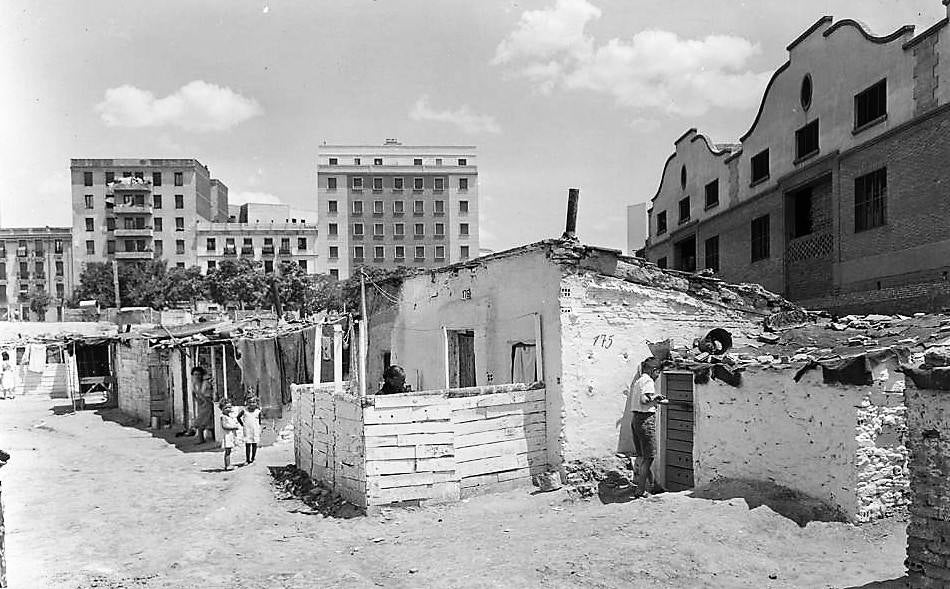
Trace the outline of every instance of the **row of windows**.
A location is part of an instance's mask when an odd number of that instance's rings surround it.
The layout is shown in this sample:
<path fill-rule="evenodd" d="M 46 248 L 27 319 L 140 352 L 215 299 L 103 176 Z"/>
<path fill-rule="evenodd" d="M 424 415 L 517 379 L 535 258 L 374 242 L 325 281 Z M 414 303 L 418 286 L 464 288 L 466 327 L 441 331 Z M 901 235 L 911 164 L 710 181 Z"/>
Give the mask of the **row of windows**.
<path fill-rule="evenodd" d="M 392 201 L 392 211 L 394 215 L 405 214 L 405 209 L 406 201 L 400 200 Z M 373 203 L 373 215 L 379 215 L 384 214 L 385 208 L 384 201 L 376 199 Z M 425 201 L 421 200 L 413 200 L 413 214 L 425 214 Z M 433 202 L 433 214 L 445 214 L 445 200 L 437 200 Z M 352 214 L 357 215 L 363 214 L 364 210 L 363 201 L 357 200 L 352 202 Z M 465 214 L 469 213 L 469 201 L 465 200 L 459 201 L 458 213 Z M 328 203 L 328 213 L 339 213 L 338 201 L 331 199 Z"/>
<path fill-rule="evenodd" d="M 138 171 L 134 172 L 126 171 L 121 173 L 123 178 L 127 178 L 134 177 L 144 181 L 144 172 Z M 162 186 L 163 180 L 163 176 L 161 172 L 152 172 L 152 186 Z M 88 171 L 83 173 L 85 186 L 94 186 L 94 172 Z M 174 186 L 183 186 L 183 172 L 174 172 Z M 110 184 L 115 181 L 115 176 L 116 172 L 112 171 L 105 171 L 105 184 Z"/>
<path fill-rule="evenodd" d="M 379 166 L 386 165 L 382 157 L 371 158 L 374 166 Z M 328 160 L 329 165 L 334 166 L 339 164 L 339 157 L 330 157 Z M 457 158 L 457 166 L 468 166 L 467 158 Z M 413 165 L 418 166 L 423 166 L 423 158 L 413 158 Z M 443 158 L 434 158 L 433 162 L 435 166 L 443 166 Z M 362 157 L 353 157 L 353 165 L 362 165 Z M 391 162 L 389 163 L 397 165 L 400 163 L 398 162 Z"/>
<path fill-rule="evenodd" d="M 887 111 L 887 97 L 886 78 L 854 96 L 854 130 L 860 130 L 885 119 Z M 795 159 L 796 163 L 820 152 L 819 137 L 819 121 L 817 118 L 795 131 Z M 766 181 L 770 176 L 770 166 L 769 149 L 767 148 L 752 156 L 750 160 L 751 186 Z M 705 186 L 706 210 L 719 204 L 718 179 Z M 802 106 L 807 110 L 811 102 L 811 79 L 807 75 L 802 86 Z M 689 197 L 679 200 L 679 224 L 685 223 L 690 220 L 689 205 Z M 656 227 L 656 234 L 661 235 L 667 231 L 666 211 L 657 212 Z M 681 169 L 681 184 L 685 186 L 686 171 L 685 166 Z M 865 214 L 873 216 L 881 214 L 873 211 Z"/>
<path fill-rule="evenodd" d="M 859 233 L 887 224 L 887 168 L 882 168 L 854 179 L 854 232 Z M 770 258 L 770 215 L 766 214 L 752 219 L 750 225 L 750 261 L 755 262 Z M 810 234 L 813 230 L 811 219 L 811 200 L 809 192 L 806 198 L 800 199 L 796 198 L 796 207 L 790 219 L 789 234 L 792 239 Z M 719 240 L 717 236 L 705 240 L 706 267 L 719 272 Z M 662 257 L 657 264 L 666 268 L 667 259 Z M 799 207 L 798 202 L 807 203 L 808 207 Z"/>
<path fill-rule="evenodd" d="M 263 268 L 265 273 L 272 273 L 274 270 L 274 264 L 273 260 L 263 260 Z M 217 262 L 214 260 L 209 260 L 207 263 L 207 270 L 210 271 L 217 269 Z M 302 269 L 306 272 L 308 269 L 308 265 L 307 260 L 298 260 L 297 262 L 301 269 Z"/>
<path fill-rule="evenodd" d="M 391 182 L 388 187 L 395 191 L 401 191 L 405 189 L 405 178 L 399 177 L 393 177 Z M 432 189 L 437 192 L 445 191 L 446 178 L 440 177 L 433 178 Z M 362 191 L 364 188 L 364 177 L 351 177 L 351 188 L 356 191 Z M 412 180 L 412 190 L 417 191 L 421 191 L 425 189 L 425 179 L 421 177 L 414 177 Z M 371 185 L 373 191 L 384 191 L 384 177 L 373 177 Z M 329 191 L 335 191 L 338 187 L 338 178 L 334 177 L 326 177 L 326 189 Z M 468 178 L 458 178 L 458 191 L 467 191 L 469 187 Z"/>
<path fill-rule="evenodd" d="M 392 247 L 392 259 L 397 262 L 406 260 L 406 246 L 398 245 Z M 373 261 L 385 261 L 387 246 L 373 246 Z M 422 261 L 426 259 L 427 251 L 427 246 L 420 245 L 414 247 L 414 260 L 418 261 Z M 441 245 L 432 246 L 435 261 L 441 261 L 445 260 L 446 251 L 445 246 Z M 365 258 L 365 250 L 364 246 L 354 246 L 353 251 L 353 257 L 354 261 L 363 261 Z M 330 246 L 329 251 L 329 260 L 335 260 L 339 259 L 339 247 L 335 246 Z M 470 251 L 469 246 L 461 246 L 459 251 L 461 260 L 469 259 Z"/>
<path fill-rule="evenodd" d="M 123 219 L 123 226 L 119 229 L 132 229 L 153 230 L 159 233 L 163 231 L 163 217 L 156 217 L 152 219 L 152 226 L 148 226 L 144 217 L 128 217 Z M 95 231 L 95 219 L 90 217 L 84 218 L 85 224 L 85 231 L 90 232 Z M 113 231 L 117 229 L 115 217 L 106 217 L 106 231 Z M 175 231 L 185 231 L 185 221 L 184 217 L 175 217 Z"/>
<path fill-rule="evenodd" d="M 61 299 L 65 297 L 65 288 L 64 284 L 60 282 L 55 284 L 55 289 L 56 297 Z M 20 297 L 24 297 L 27 295 L 29 288 L 28 284 L 21 282 L 19 286 Z M 3 288 L 0 291 L 0 304 L 7 304 L 8 302 L 6 290 L 7 289 Z M 25 317 L 29 317 L 29 306 L 24 305 L 21 316 Z M 58 321 L 61 321 L 62 308 L 58 308 Z M 43 284 L 36 285 L 42 288 Z"/>
<path fill-rule="evenodd" d="M 381 237 L 385 236 L 385 223 L 375 223 L 373 226 L 373 237 Z M 405 223 L 393 223 L 393 235 L 397 237 L 406 235 Z M 354 223 L 352 226 L 352 235 L 359 238 L 365 234 L 363 223 Z M 426 233 L 424 223 L 415 223 L 413 229 L 413 236 L 424 236 Z M 445 223 L 434 223 L 434 236 L 445 236 Z M 459 223 L 459 235 L 464 237 L 470 235 L 470 225 L 467 223 Z M 338 224 L 330 223 L 328 227 L 328 236 L 334 236 L 339 234 Z"/>
<path fill-rule="evenodd" d="M 235 238 L 229 238 L 224 239 L 224 253 L 236 252 Z M 243 238 L 242 253 L 252 253 L 253 247 L 253 238 Z M 217 252 L 217 238 L 206 238 L 206 252 Z M 291 249 L 291 238 L 280 238 L 280 251 L 288 251 Z M 304 237 L 297 237 L 297 251 L 307 250 L 308 240 Z M 273 238 L 264 238 L 264 248 L 274 248 Z"/>
<path fill-rule="evenodd" d="M 20 257 L 25 257 L 29 252 L 28 245 L 30 240 L 16 240 L 16 255 Z M 34 242 L 34 247 L 33 251 L 35 255 L 44 255 L 46 250 L 46 240 L 36 239 Z M 62 254 L 64 249 L 63 240 L 58 239 L 53 241 L 53 252 L 56 254 Z M 0 240 L 0 258 L 5 258 L 7 249 L 5 241 Z"/>
<path fill-rule="evenodd" d="M 145 207 L 145 195 L 126 195 L 122 204 Z M 87 193 L 84 197 L 84 205 L 85 209 L 95 209 L 95 196 Z M 162 195 L 158 194 L 152 194 L 153 209 L 162 209 L 163 203 Z M 184 195 L 174 194 L 175 209 L 184 209 Z M 106 208 L 113 208 L 113 203 L 106 200 Z"/>
<path fill-rule="evenodd" d="M 34 262 L 34 271 L 33 276 L 36 278 L 45 278 L 45 263 L 40 261 Z M 19 269 L 18 276 L 25 278 L 29 276 L 29 263 L 25 262 L 19 262 Z M 60 277 L 64 276 L 64 263 L 61 261 L 55 261 L 55 276 Z M 0 279 L 7 279 L 6 263 L 0 261 Z"/>

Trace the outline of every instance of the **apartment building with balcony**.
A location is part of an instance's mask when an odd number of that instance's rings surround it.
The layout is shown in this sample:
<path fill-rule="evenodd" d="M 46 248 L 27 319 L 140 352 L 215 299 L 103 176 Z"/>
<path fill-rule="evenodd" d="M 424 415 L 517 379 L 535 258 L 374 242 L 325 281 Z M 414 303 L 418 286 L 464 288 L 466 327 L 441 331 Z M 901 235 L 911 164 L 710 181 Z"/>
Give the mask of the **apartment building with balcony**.
<path fill-rule="evenodd" d="M 72 254 L 72 232 L 70 228 L 38 227 L 0 229 L 0 320 L 18 319 L 23 320 L 55 321 L 62 320 L 63 308 L 73 291 Z M 46 291 L 51 298 L 45 316 L 41 317 L 30 310 L 30 294 L 36 289 Z"/>
<path fill-rule="evenodd" d="M 317 193 L 321 252 L 328 274 L 343 279 L 349 277 L 356 268 L 363 266 L 394 268 L 401 266 L 418 267 L 437 267 L 477 257 L 479 250 L 477 153 L 473 146 L 431 146 L 403 145 L 394 140 L 388 140 L 382 145 L 323 145 L 318 148 Z"/>
<path fill-rule="evenodd" d="M 87 263 L 113 260 L 140 261 L 155 259 L 166 259 L 170 267 L 187 267 L 197 264 L 197 221 L 211 222 L 228 218 L 227 186 L 219 180 L 212 179 L 208 168 L 195 159 L 71 159 L 71 190 L 73 221 L 73 278 L 76 282 Z"/>
<path fill-rule="evenodd" d="M 731 282 L 756 282 L 808 307 L 832 310 L 839 313 L 935 311 L 950 305 L 950 220 L 947 191 L 950 179 L 950 26 L 946 17 L 915 36 L 913 26 L 905 26 L 879 37 L 854 20 L 822 17 L 788 45 L 788 61 L 775 71 L 764 92 L 756 117 L 737 143 L 715 143 L 693 128 L 676 140 L 650 204 L 646 257 L 659 265 L 686 271 L 709 269 Z"/>

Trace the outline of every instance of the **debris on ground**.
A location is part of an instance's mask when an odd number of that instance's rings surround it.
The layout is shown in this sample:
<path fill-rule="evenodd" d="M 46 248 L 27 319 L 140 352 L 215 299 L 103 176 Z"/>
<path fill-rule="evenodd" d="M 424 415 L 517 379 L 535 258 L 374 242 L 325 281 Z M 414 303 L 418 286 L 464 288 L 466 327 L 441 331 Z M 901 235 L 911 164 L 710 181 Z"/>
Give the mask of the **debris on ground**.
<path fill-rule="evenodd" d="M 296 499 L 302 501 L 316 513 L 326 517 L 346 519 L 362 516 L 363 512 L 360 508 L 348 502 L 337 494 L 313 481 L 301 470 L 292 465 L 280 467 L 269 467 L 273 480 L 275 495 L 278 500 Z"/>

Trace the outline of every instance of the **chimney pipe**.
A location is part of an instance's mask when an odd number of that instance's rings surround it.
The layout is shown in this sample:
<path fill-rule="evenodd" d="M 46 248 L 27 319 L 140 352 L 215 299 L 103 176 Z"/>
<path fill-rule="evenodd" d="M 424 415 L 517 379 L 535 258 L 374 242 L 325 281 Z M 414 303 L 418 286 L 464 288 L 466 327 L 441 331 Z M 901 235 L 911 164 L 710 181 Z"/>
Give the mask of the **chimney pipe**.
<path fill-rule="evenodd" d="M 564 235 L 562 235 L 562 239 L 577 240 L 576 234 L 577 212 L 579 196 L 579 189 L 575 188 L 569 188 L 566 224 Z"/>

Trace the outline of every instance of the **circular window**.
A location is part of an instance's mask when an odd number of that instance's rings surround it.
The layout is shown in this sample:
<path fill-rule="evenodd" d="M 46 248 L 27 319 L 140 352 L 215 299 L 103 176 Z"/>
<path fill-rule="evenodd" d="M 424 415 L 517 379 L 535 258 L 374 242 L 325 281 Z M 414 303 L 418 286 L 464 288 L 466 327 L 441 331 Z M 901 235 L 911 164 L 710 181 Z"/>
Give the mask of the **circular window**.
<path fill-rule="evenodd" d="M 810 74 L 806 74 L 803 79 L 801 85 L 801 104 L 804 110 L 808 110 L 811 104 L 812 98 L 812 81 Z"/>
<path fill-rule="evenodd" d="M 684 164 L 681 168 L 680 181 L 681 179 L 681 187 L 685 188 L 687 181 L 687 173 L 685 165 Z"/>

